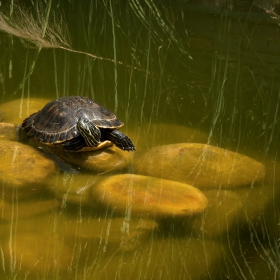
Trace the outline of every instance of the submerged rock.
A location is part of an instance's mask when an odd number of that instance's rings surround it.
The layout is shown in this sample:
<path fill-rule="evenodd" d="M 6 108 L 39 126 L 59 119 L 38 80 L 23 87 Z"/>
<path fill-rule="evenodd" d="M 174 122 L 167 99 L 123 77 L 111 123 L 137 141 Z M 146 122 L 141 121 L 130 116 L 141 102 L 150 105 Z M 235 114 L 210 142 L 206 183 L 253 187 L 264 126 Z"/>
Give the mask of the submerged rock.
<path fill-rule="evenodd" d="M 255 189 L 253 194 L 251 195 L 253 199 L 248 203 L 249 205 L 246 204 L 246 208 L 247 212 L 250 211 L 251 216 L 247 215 L 246 214 L 246 218 L 254 218 L 254 225 L 259 225 L 258 229 L 263 235 L 263 229 L 265 228 L 268 235 L 274 238 L 279 241 L 280 239 L 280 213 L 279 209 L 280 201 L 280 161 L 277 161 L 278 157 L 276 155 L 272 158 L 268 158 L 265 164 L 267 171 L 266 181 L 263 186 Z M 256 210 L 253 213 L 252 210 Z"/>
<path fill-rule="evenodd" d="M 280 215 L 278 205 L 280 205 L 280 197 L 279 195 L 273 198 L 267 206 L 266 210 L 262 213 L 259 214 L 260 217 L 258 221 L 261 221 L 260 230 L 263 230 L 264 226 L 268 235 L 272 238 L 273 238 L 279 242 L 280 238 Z"/>
<path fill-rule="evenodd" d="M 188 225 L 188 229 L 190 228 L 194 231 L 200 236 L 215 237 L 227 232 L 230 232 L 238 218 L 243 205 L 241 199 L 234 191 L 228 190 L 205 190 L 203 193 L 207 198 L 209 202 L 208 208 L 202 213 L 193 217 Z"/>
<path fill-rule="evenodd" d="M 40 152 L 33 148 L 13 141 L 1 140 L 0 143 L 0 183 L 2 187 L 2 196 L 9 199 L 13 197 L 23 198 L 27 198 L 36 194 L 41 191 L 44 186 L 46 186 L 46 179 L 52 174 L 56 173 L 56 168 L 53 162 L 43 156 Z"/>
<path fill-rule="evenodd" d="M 208 203 L 207 199 L 201 191 L 189 185 L 177 182 L 151 177 L 129 174 L 110 176 L 99 183 L 93 190 L 93 197 L 106 205 L 108 205 L 121 213 L 126 213 L 128 212 L 135 216 L 141 214 L 152 217 L 161 217 L 186 216 L 201 212 L 207 207 Z"/>
<path fill-rule="evenodd" d="M 221 243 L 205 239 L 197 239 L 189 237 L 185 238 L 170 238 L 161 239 L 151 238 L 146 244 L 142 244 L 134 254 L 124 254 L 121 259 L 118 255 L 112 255 L 109 262 L 105 260 L 99 263 L 99 266 L 96 272 L 92 273 L 90 279 L 142 279 L 157 280 L 180 279 L 185 280 L 189 279 L 193 280 L 204 279 L 220 279 L 221 271 L 222 266 L 220 262 L 225 256 L 226 247 Z"/>
<path fill-rule="evenodd" d="M 42 109 L 43 106 L 51 100 L 39 98 L 22 98 L 24 99 L 19 99 L 4 103 L 0 105 L 0 109 L 3 113 L 3 121 L 17 124 L 21 124 L 23 120 L 33 113 L 37 112 L 38 110 Z"/>
<path fill-rule="evenodd" d="M 272 185 L 266 184 L 260 184 L 252 187 L 240 188 L 235 191 L 239 197 L 242 203 L 242 208 L 238 216 L 238 220 L 240 224 L 254 225 L 254 228 L 257 229 L 258 227 L 257 224 L 261 226 L 259 228 L 262 232 L 263 225 L 260 225 L 260 221 L 262 224 L 265 210 L 268 205 L 275 205 L 275 196 L 277 192 Z"/>
<path fill-rule="evenodd" d="M 55 199 L 41 200 L 35 200 L 35 199 L 31 201 L 25 201 L 16 203 L 7 201 L 1 201 L 1 217 L 3 220 L 10 221 L 10 222 L 14 220 L 21 219 L 19 220 L 33 218 L 44 214 L 55 209 L 59 206 L 58 201 Z"/>
<path fill-rule="evenodd" d="M 120 257 L 126 253 L 137 252 L 142 246 L 153 231 L 157 229 L 157 223 L 151 220 L 143 219 L 139 218 L 135 219 L 129 217 L 115 218 L 90 217 L 72 213 L 68 215 L 61 210 L 60 213 L 56 212 L 52 212 L 45 215 L 37 216 L 29 220 L 25 219 L 14 220 L 15 227 L 11 227 L 11 223 L 4 224 L 1 228 L 1 250 L 3 263 L 2 268 L 4 267 L 8 271 L 12 264 L 17 273 L 17 278 L 22 279 L 53 279 L 53 275 L 62 279 L 72 279 L 72 272 L 85 271 L 92 271 L 98 268 L 103 260 L 107 260 L 117 255 Z M 74 277 L 77 279 L 100 279 L 93 276 L 94 277 Z"/>
<path fill-rule="evenodd" d="M 2 253 L 5 260 L 6 269 L 8 272 L 10 267 L 12 267 L 24 278 L 29 279 L 29 275 L 33 279 L 43 279 L 47 276 L 59 275 L 60 271 L 65 271 L 70 267 L 74 257 L 74 248 L 67 245 L 56 235 L 50 232 L 19 232 L 10 239 L 9 237 L 5 242 L 2 242 Z M 33 276 L 37 275 L 37 277 Z"/>
<path fill-rule="evenodd" d="M 266 231 L 266 224 L 262 229 L 258 236 L 255 231 L 251 232 L 251 238 L 243 239 L 235 244 L 235 246 L 233 241 L 230 250 L 235 254 L 228 254 L 228 256 L 224 261 L 224 265 L 231 268 L 228 275 L 233 271 L 239 270 L 242 274 L 243 279 L 268 280 L 275 280 L 279 278 L 279 277 L 275 275 L 279 275 L 279 253 L 278 248 L 279 240 L 272 238 Z M 259 238 L 268 238 L 271 242 L 265 242 Z M 259 237 L 258 241 L 254 240 Z M 267 235 L 263 235 L 266 233 Z M 277 242 L 276 244 L 273 242 Z"/>
<path fill-rule="evenodd" d="M 49 189 L 55 196 L 60 202 L 63 207 L 67 207 L 68 203 L 72 206 L 74 204 L 76 205 L 89 206 L 94 209 L 94 204 L 92 201 L 92 197 L 91 195 L 92 189 L 99 180 L 98 176 L 94 175 L 84 174 L 73 174 L 64 172 L 66 173 L 61 174 L 57 174 L 57 175 L 50 179 Z"/>
<path fill-rule="evenodd" d="M 155 147 L 146 152 L 143 156 L 138 159 L 135 168 L 136 173 L 187 183 L 199 188 L 233 188 L 259 182 L 265 177 L 265 170 L 264 165 L 244 155 L 233 152 L 223 149 L 204 144 L 190 143 L 180 143 Z"/>
<path fill-rule="evenodd" d="M 254 232 L 258 232 L 259 235 L 263 234 L 264 228 L 269 236 L 275 236 L 275 233 L 278 232 L 277 238 L 280 238 L 280 226 L 279 228 L 280 221 L 278 207 L 280 203 L 280 192 L 279 185 L 272 181 L 268 181 L 263 184 L 259 184 L 255 186 L 245 188 L 241 188 L 236 190 L 236 194 L 240 197 L 243 205 L 241 210 L 238 214 L 238 220 L 239 224 L 243 224 L 243 228 L 247 227 L 251 230 L 253 227 Z M 274 172 L 278 169 L 268 170 L 268 172 Z"/>
<path fill-rule="evenodd" d="M 154 221 L 146 219 L 138 219 L 127 217 L 122 218 L 113 218 L 109 219 L 101 218 L 93 218 L 80 220 L 78 219 L 67 219 L 64 223 L 63 235 L 68 242 L 73 243 L 78 239 L 86 244 L 99 245 L 95 247 L 101 247 L 103 252 L 109 251 L 115 249 L 122 249 L 122 251 L 129 251 L 136 248 L 140 241 L 147 235 L 157 228 L 157 223 Z"/>
<path fill-rule="evenodd" d="M 19 125 L 10 123 L 6 123 L 0 122 L 0 140 L 4 140 L 17 141 L 18 139 L 18 131 L 20 127 Z"/>
<path fill-rule="evenodd" d="M 1 123 L 4 119 L 4 113 L 1 109 L 0 111 L 0 121 Z"/>

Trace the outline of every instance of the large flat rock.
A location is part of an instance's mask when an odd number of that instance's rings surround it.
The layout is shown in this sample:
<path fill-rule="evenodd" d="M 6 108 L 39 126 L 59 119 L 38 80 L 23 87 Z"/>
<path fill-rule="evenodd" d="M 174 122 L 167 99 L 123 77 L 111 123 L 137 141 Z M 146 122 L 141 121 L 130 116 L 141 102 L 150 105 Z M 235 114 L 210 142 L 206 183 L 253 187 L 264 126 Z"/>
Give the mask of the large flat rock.
<path fill-rule="evenodd" d="M 265 173 L 264 165 L 244 155 L 227 150 L 204 144 L 192 143 L 181 143 L 155 147 L 149 150 L 138 159 L 135 165 L 135 173 L 183 182 L 199 188 L 233 188 L 258 182 L 264 179 Z"/>
<path fill-rule="evenodd" d="M 10 198 L 16 194 L 19 198 L 27 198 L 41 191 L 44 186 L 46 186 L 48 177 L 56 172 L 55 164 L 44 156 L 41 152 L 31 147 L 14 141 L 2 140 L 0 143 L 0 182 L 3 187 L 4 193 L 1 195 L 6 198 Z"/>
<path fill-rule="evenodd" d="M 65 162 L 72 164 L 88 172 L 94 172 L 94 174 L 106 173 L 120 171 L 126 169 L 129 165 L 132 157 L 132 153 L 122 150 L 114 146 L 107 148 L 95 151 L 77 152 L 66 151 L 60 148 L 54 148 L 45 146 L 38 142 L 36 142 L 40 144 L 37 146 L 44 146 L 43 150 L 56 156 Z"/>
<path fill-rule="evenodd" d="M 137 215 L 141 214 L 146 216 L 155 217 L 163 217 L 186 216 L 202 212 L 208 206 L 208 201 L 201 191 L 189 185 L 173 181 L 166 180 L 153 177 L 143 176 L 131 174 L 122 174 L 108 177 L 99 183 L 93 190 L 93 197 L 106 205 L 108 205 L 112 208 L 121 213 L 125 213 L 129 212 L 133 215 Z"/>

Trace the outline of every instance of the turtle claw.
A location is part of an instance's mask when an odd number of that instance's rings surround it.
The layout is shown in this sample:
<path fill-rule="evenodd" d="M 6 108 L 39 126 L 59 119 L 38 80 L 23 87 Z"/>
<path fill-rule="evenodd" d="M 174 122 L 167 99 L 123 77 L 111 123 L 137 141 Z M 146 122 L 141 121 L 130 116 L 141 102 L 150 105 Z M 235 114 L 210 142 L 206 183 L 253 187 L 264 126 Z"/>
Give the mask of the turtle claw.
<path fill-rule="evenodd" d="M 107 132 L 105 136 L 108 139 L 112 142 L 119 148 L 126 151 L 134 151 L 136 150 L 134 145 L 130 138 L 118 130 L 110 130 L 112 131 L 107 131 Z"/>

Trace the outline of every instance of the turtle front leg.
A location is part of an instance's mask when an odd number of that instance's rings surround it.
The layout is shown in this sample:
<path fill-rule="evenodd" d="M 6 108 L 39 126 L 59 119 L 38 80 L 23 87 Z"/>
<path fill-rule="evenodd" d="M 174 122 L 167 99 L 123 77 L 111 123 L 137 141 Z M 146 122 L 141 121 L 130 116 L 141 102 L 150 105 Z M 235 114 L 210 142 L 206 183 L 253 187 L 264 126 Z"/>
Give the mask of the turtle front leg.
<path fill-rule="evenodd" d="M 109 140 L 113 143 L 119 148 L 126 151 L 134 151 L 136 150 L 134 145 L 130 138 L 118 130 L 107 130 L 105 133 L 104 138 Z"/>
<path fill-rule="evenodd" d="M 62 142 L 62 146 L 65 150 L 70 151 L 78 151 L 85 146 L 85 142 L 84 138 L 80 135 L 79 136 L 63 143 Z"/>

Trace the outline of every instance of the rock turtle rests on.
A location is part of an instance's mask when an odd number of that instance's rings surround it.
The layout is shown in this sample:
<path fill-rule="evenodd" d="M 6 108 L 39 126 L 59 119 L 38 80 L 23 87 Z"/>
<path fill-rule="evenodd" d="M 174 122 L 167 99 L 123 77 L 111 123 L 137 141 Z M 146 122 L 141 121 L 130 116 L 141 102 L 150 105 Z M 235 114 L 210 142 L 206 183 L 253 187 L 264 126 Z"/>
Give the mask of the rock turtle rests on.
<path fill-rule="evenodd" d="M 39 111 L 31 115 L 24 120 L 21 127 L 29 136 L 34 138 L 44 144 L 51 146 L 57 146 L 61 145 L 63 149 L 71 151 L 89 151 L 98 150 L 115 144 L 119 148 L 126 151 L 134 151 L 135 147 L 130 138 L 118 130 L 123 124 L 111 111 L 89 98 L 76 96 L 71 96 L 57 99 L 48 103 Z"/>

